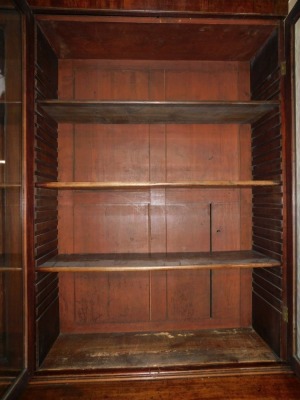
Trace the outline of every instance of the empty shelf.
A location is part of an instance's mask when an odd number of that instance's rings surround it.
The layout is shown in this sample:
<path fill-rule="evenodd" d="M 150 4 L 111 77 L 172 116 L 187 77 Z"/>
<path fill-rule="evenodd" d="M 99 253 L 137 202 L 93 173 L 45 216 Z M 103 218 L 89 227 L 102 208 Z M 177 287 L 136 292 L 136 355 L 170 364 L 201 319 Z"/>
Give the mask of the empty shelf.
<path fill-rule="evenodd" d="M 18 188 L 21 188 L 21 184 L 13 183 L 0 183 L 0 189 Z"/>
<path fill-rule="evenodd" d="M 37 270 L 48 272 L 103 272 L 132 271 L 170 270 L 205 269 L 236 268 L 262 268 L 280 266 L 280 261 L 273 259 L 254 251 L 224 251 L 226 252 L 182 253 L 156 254 L 85 254 L 59 255 L 41 265 Z"/>
<path fill-rule="evenodd" d="M 151 188 L 183 188 L 220 187 L 237 187 L 270 186 L 276 186 L 280 184 L 279 182 L 268 180 L 252 181 L 254 180 L 240 181 L 233 181 L 188 181 L 166 182 L 40 182 L 36 183 L 36 187 L 52 189 L 75 189 L 79 190 L 120 189 L 128 189 Z"/>
<path fill-rule="evenodd" d="M 59 122 L 78 123 L 124 124 L 141 124 L 145 123 L 158 124 L 170 123 L 175 124 L 204 124 L 208 123 L 221 124 L 230 124 L 234 123 L 243 124 L 251 123 L 257 120 L 267 113 L 277 108 L 279 104 L 277 101 L 259 101 L 239 102 L 235 101 L 227 102 L 223 101 L 219 102 L 210 101 L 206 102 L 165 102 L 143 101 L 77 101 L 45 100 L 38 103 L 50 116 Z"/>

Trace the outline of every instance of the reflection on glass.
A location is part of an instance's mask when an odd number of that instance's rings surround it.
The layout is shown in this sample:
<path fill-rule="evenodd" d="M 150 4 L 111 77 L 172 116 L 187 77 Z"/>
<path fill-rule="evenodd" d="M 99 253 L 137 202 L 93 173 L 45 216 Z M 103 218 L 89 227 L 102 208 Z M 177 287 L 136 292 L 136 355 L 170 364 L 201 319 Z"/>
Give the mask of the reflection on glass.
<path fill-rule="evenodd" d="M 22 166 L 21 160 L 22 152 L 22 59 L 21 32 L 21 16 L 13 7 L 13 2 L 5 1 L 5 6 L 0 5 L 0 396 L 21 372 L 24 366 L 23 353 L 23 282 L 22 259 L 21 192 Z"/>
<path fill-rule="evenodd" d="M 297 240 L 297 285 L 297 317 L 297 354 L 300 359 L 300 316 L 299 312 L 300 306 L 300 239 L 299 235 L 300 225 L 300 207 L 299 203 L 300 191 L 300 107 L 299 103 L 300 77 L 300 65 L 299 61 L 300 53 L 300 21 L 299 19 L 295 26 L 295 93 L 296 115 L 296 158 L 297 162 L 296 169 L 296 176 L 297 198 L 297 226 L 296 228 L 298 233 L 296 234 Z"/>

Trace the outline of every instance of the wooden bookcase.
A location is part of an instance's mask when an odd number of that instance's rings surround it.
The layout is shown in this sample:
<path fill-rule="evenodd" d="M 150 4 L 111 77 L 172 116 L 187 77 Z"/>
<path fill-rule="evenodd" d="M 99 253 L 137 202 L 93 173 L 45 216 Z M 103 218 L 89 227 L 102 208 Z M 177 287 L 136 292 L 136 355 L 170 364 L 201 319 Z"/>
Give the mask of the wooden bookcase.
<path fill-rule="evenodd" d="M 35 293 L 37 370 L 45 374 L 49 372 L 123 370 L 187 367 L 252 365 L 256 364 L 276 366 L 285 360 L 284 280 L 285 246 L 284 120 L 282 116 L 282 24 L 278 18 L 244 18 L 161 15 L 128 15 L 36 15 L 35 44 L 35 139 L 34 143 L 35 217 Z"/>

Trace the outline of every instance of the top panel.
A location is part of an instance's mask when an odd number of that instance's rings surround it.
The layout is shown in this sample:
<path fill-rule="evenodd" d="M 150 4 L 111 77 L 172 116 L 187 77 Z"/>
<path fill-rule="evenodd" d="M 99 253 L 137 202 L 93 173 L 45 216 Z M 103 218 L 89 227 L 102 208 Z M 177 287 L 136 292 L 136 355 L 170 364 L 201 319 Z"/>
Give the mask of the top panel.
<path fill-rule="evenodd" d="M 235 0 L 179 0 L 125 0 L 116 0 L 112 1 L 102 0 L 74 0 L 70 2 L 69 0 L 27 0 L 31 7 L 42 9 L 47 8 L 54 9 L 68 9 L 69 11 L 76 10 L 84 11 L 91 10 L 99 11 L 100 10 L 108 12 L 118 11 L 155 12 L 191 13 L 224 14 L 248 14 L 271 15 L 285 16 L 288 12 L 288 0 L 245 0 L 241 1 Z"/>
<path fill-rule="evenodd" d="M 41 28 L 59 59 L 67 59 L 154 60 L 200 60 L 223 61 L 250 61 L 258 51 L 262 47 L 278 26 L 279 22 L 272 20 L 251 20 L 194 18 L 148 17 L 108 17 L 39 15 L 38 21 Z"/>

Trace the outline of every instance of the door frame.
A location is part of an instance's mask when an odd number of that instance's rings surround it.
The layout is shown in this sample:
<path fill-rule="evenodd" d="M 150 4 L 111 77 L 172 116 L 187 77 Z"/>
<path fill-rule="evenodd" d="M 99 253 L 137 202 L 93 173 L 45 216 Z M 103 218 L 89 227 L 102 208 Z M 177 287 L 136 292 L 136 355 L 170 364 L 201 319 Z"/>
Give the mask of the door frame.
<path fill-rule="evenodd" d="M 297 308 L 299 312 L 300 304 L 297 307 L 297 290 L 300 291 L 300 282 L 297 288 L 297 255 L 300 251 L 297 247 L 297 232 L 300 228 L 300 220 L 297 228 L 297 197 L 300 204 L 300 193 L 297 194 L 296 169 L 296 118 L 295 107 L 296 106 L 295 93 L 295 25 L 300 18 L 300 0 L 297 1 L 285 21 L 285 53 L 286 65 L 285 88 L 285 102 L 284 106 L 285 114 L 283 117 L 286 122 L 286 133 L 287 131 L 285 159 L 286 164 L 287 210 L 287 236 L 286 240 L 287 256 L 287 267 L 286 282 L 289 289 L 287 301 L 288 317 L 288 324 L 287 345 L 288 359 L 291 363 L 298 376 L 300 376 L 300 358 L 297 358 L 297 330 L 300 330 L 300 320 L 297 327 Z M 298 159 L 300 156 L 300 149 L 298 149 Z"/>

